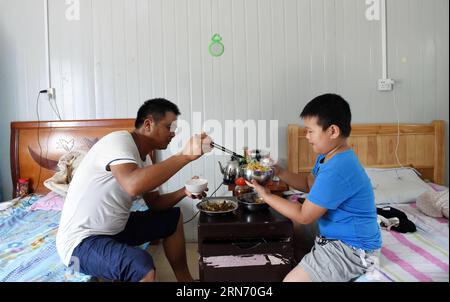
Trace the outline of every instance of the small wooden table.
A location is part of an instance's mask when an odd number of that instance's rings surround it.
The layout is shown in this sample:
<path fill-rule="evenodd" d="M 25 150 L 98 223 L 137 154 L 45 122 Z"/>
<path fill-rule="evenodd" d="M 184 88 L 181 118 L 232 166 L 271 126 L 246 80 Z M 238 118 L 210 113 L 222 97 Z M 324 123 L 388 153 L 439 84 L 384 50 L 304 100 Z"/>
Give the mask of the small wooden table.
<path fill-rule="evenodd" d="M 209 282 L 281 282 L 286 275 L 291 271 L 295 264 L 293 246 L 293 222 L 271 209 L 252 212 L 240 207 L 235 212 L 224 215 L 211 216 L 201 213 L 198 223 L 199 267 L 200 281 Z M 247 264 L 254 261 L 259 263 Z"/>

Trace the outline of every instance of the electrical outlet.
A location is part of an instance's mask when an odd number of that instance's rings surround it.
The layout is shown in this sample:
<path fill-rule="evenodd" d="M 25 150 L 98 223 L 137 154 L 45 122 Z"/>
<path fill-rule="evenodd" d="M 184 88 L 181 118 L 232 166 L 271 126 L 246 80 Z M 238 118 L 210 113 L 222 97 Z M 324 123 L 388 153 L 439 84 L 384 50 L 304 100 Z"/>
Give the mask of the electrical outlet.
<path fill-rule="evenodd" d="M 55 88 L 48 88 L 47 90 L 47 94 L 49 98 L 50 99 L 54 99 L 56 96 L 56 92 Z"/>
<path fill-rule="evenodd" d="M 378 82 L 378 90 L 381 91 L 392 91 L 393 89 L 394 81 L 391 79 L 379 79 Z"/>

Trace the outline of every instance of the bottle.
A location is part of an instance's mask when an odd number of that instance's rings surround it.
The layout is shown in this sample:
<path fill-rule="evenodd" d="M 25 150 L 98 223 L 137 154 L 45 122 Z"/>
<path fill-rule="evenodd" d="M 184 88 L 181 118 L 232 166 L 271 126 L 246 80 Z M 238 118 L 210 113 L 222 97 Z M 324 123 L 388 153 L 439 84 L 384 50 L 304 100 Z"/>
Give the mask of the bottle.
<path fill-rule="evenodd" d="M 16 190 L 16 196 L 19 197 L 24 197 L 28 195 L 29 193 L 29 179 L 27 178 L 22 178 L 18 180 Z"/>
<path fill-rule="evenodd" d="M 248 158 L 248 147 L 244 147 L 243 150 L 243 158 L 241 158 L 239 164 L 241 165 L 239 166 L 244 166 L 248 164 L 249 163 Z"/>
<path fill-rule="evenodd" d="M 234 196 L 239 199 L 242 195 L 247 194 L 253 192 L 253 189 L 247 185 L 244 178 L 242 177 L 240 178 L 238 178 L 235 182 L 236 185 L 234 191 Z"/>

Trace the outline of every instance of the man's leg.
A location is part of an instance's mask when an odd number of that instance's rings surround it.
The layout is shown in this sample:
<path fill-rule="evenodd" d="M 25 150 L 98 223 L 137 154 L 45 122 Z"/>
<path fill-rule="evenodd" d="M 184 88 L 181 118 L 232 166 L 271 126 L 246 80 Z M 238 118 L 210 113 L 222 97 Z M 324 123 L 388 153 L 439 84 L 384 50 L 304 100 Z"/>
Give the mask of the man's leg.
<path fill-rule="evenodd" d="M 178 222 L 175 233 L 168 237 L 163 240 L 163 245 L 166 256 L 174 272 L 176 277 L 179 282 L 190 282 L 194 281 L 189 271 L 187 263 L 186 250 L 183 223 L 183 216 L 181 212 L 180 214 Z"/>
<path fill-rule="evenodd" d="M 173 208 L 169 210 L 160 212 L 156 211 L 132 212 L 124 231 L 113 237 L 122 242 L 135 246 L 158 239 L 163 239 L 163 244 L 166 256 L 173 270 L 178 281 L 187 282 L 194 281 L 187 267 L 186 250 L 183 226 L 183 219 L 182 214 L 179 208 Z"/>
<path fill-rule="evenodd" d="M 79 265 L 78 270 L 82 273 L 107 280 L 113 280 L 129 282 L 148 281 L 153 281 L 151 271 L 154 275 L 154 266 L 152 256 L 145 251 L 139 248 L 135 247 L 119 242 L 111 236 L 100 235 L 87 238 L 80 243 L 74 250 L 72 254 L 73 259 L 76 259 Z"/>

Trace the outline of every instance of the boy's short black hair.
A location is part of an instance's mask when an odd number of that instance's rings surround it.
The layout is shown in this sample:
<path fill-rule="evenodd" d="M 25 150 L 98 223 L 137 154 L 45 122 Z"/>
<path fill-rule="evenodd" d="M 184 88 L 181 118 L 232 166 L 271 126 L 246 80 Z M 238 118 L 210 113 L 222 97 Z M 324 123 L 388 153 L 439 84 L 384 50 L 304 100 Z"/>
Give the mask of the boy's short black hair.
<path fill-rule="evenodd" d="M 180 115 L 180 112 L 177 106 L 173 103 L 163 98 L 154 99 L 148 100 L 142 105 L 138 111 L 137 116 L 135 123 L 136 129 L 140 128 L 148 117 L 151 116 L 156 123 L 160 121 L 165 116 L 166 112 L 173 112 L 176 116 Z"/>
<path fill-rule="evenodd" d="M 344 137 L 349 137 L 351 133 L 351 111 L 348 102 L 338 95 L 334 94 L 325 94 L 315 98 L 306 105 L 300 116 L 301 118 L 312 117 L 317 117 L 318 121 L 318 125 L 322 127 L 324 131 L 332 125 L 335 125 L 339 127 L 341 132 Z"/>

